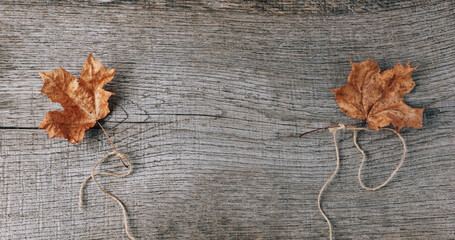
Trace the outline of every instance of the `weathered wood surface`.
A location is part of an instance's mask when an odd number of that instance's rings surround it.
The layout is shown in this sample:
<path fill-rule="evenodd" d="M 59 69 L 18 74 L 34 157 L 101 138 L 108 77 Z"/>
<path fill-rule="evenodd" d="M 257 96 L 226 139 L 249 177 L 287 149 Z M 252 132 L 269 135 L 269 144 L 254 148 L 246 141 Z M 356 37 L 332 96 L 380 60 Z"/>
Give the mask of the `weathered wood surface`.
<path fill-rule="evenodd" d="M 127 1 L 0 1 L 0 239 L 125 239 L 120 208 L 91 183 L 87 186 L 83 213 L 78 210 L 78 187 L 96 161 L 112 149 L 99 127 L 89 130 L 83 142 L 73 145 L 62 139 L 49 140 L 45 131 L 37 129 L 46 112 L 60 107 L 38 91 L 43 84 L 37 72 L 49 71 L 61 66 L 77 77 L 88 53 L 96 49 L 95 57 L 108 67 L 117 67 L 117 75 L 106 88 L 118 94 L 110 99 L 111 114 L 102 122 L 120 150 L 130 156 L 135 166 L 133 174 L 124 179 L 100 177 L 101 185 L 121 199 L 127 207 L 132 233 L 140 239 L 328 239 L 327 226 L 317 209 L 316 200 L 320 188 L 336 166 L 332 137 L 325 131 L 298 138 L 298 133 L 331 124 L 355 122 L 340 111 L 329 89 L 345 84 L 350 68 L 348 59 L 364 61 L 370 53 L 384 70 L 401 61 L 420 66 L 413 76 L 417 86 L 404 100 L 414 107 L 425 107 L 424 128 L 403 130 L 409 149 L 405 164 L 387 187 L 376 192 L 367 192 L 359 187 L 356 176 L 361 156 L 352 144 L 352 132 L 340 133 L 342 165 L 340 173 L 328 188 L 323 198 L 323 206 L 332 222 L 337 239 L 455 239 L 455 97 L 455 6 L 453 1 L 409 1 L 365 2 L 350 1 L 246 1 L 195 2 L 179 1 L 157 2 Z M 386 132 L 360 133 L 360 143 L 369 153 L 364 177 L 366 184 L 375 185 L 386 179 L 402 155 L 399 140 Z M 115 158 L 100 168 L 116 171 L 124 170 Z"/>

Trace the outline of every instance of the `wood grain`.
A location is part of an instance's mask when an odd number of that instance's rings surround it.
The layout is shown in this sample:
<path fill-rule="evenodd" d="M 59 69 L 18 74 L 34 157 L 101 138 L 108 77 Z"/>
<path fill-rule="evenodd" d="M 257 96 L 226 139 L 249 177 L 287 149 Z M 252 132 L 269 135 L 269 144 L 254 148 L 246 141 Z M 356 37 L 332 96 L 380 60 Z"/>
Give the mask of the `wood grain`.
<path fill-rule="evenodd" d="M 376 192 L 363 191 L 355 180 L 361 157 L 352 142 L 352 132 L 340 133 L 341 171 L 328 188 L 323 198 L 323 206 L 333 223 L 336 239 L 455 239 L 455 130 L 455 73 L 455 4 L 450 1 L 218 1 L 83 1 L 1 1 L 0 9 L 0 239 L 125 239 L 120 208 L 91 184 L 86 189 L 84 212 L 78 210 L 78 188 L 96 161 L 112 149 L 99 128 L 90 129 L 81 143 L 72 145 L 62 139 L 48 140 L 45 131 L 37 129 L 46 112 L 60 108 L 38 91 L 43 84 L 37 72 L 54 70 L 61 65 L 76 77 L 90 51 L 108 68 L 117 67 L 117 76 L 105 88 L 116 93 L 110 100 L 111 113 L 102 123 L 120 150 L 129 155 L 135 166 L 133 174 L 124 179 L 100 177 L 101 184 L 123 201 L 128 210 L 132 233 L 140 239 L 328 239 L 327 225 L 316 208 L 318 191 L 336 166 L 332 138 L 326 130 L 298 139 L 298 133 L 333 124 L 355 122 L 340 111 L 329 89 L 344 85 L 350 70 L 348 58 L 361 62 L 371 54 L 383 70 L 393 67 L 399 61 L 419 66 L 412 76 L 417 85 L 405 100 L 411 107 L 425 107 L 423 128 L 403 130 L 409 150 L 405 164 L 388 186 Z M 397 138 L 385 132 L 360 133 L 360 144 L 369 154 L 363 178 L 367 185 L 379 184 L 388 176 L 400 159 L 401 144 Z M 125 171 L 118 160 L 114 158 L 100 168 L 111 171 Z"/>

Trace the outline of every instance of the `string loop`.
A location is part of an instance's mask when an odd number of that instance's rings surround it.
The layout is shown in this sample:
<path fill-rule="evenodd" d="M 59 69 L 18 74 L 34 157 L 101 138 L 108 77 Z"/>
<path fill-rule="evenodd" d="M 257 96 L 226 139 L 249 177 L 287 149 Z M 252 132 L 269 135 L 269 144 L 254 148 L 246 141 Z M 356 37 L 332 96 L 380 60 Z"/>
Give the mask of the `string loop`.
<path fill-rule="evenodd" d="M 127 211 L 124 205 L 117 197 L 110 193 L 104 190 L 94 176 L 101 175 L 106 175 L 113 176 L 118 178 L 122 178 L 127 176 L 132 173 L 133 167 L 130 160 L 128 156 L 115 150 L 115 151 L 111 152 L 107 154 L 96 163 L 93 167 L 90 175 L 82 183 L 80 188 L 79 197 L 79 208 L 82 212 L 83 200 L 83 192 L 86 185 L 89 180 L 92 179 L 103 193 L 111 198 L 121 206 L 123 214 L 123 220 L 125 228 L 126 233 L 130 239 L 135 239 L 129 230 Z M 128 172 L 121 174 L 114 173 L 110 172 L 95 172 L 95 170 L 101 163 L 112 155 L 116 155 L 120 158 L 126 159 L 128 166 Z"/>
<path fill-rule="evenodd" d="M 322 195 L 324 191 L 337 174 L 339 170 L 340 164 L 339 149 L 336 135 L 339 130 L 353 130 L 353 141 L 357 149 L 361 152 L 362 156 L 362 160 L 358 172 L 358 180 L 361 187 L 369 191 L 374 191 L 379 189 L 383 187 L 391 181 L 394 176 L 401 167 L 405 159 L 407 150 L 406 143 L 404 139 L 398 132 L 393 129 L 388 128 L 384 128 L 380 129 L 388 130 L 394 132 L 398 136 L 402 143 L 403 147 L 403 154 L 401 159 L 395 170 L 392 173 L 385 182 L 375 187 L 369 187 L 365 186 L 361 179 L 361 173 L 366 157 L 365 151 L 361 149 L 357 142 L 357 136 L 358 130 L 362 130 L 367 131 L 371 129 L 366 128 L 348 127 L 340 123 L 337 127 L 329 128 L 329 130 L 333 135 L 333 139 L 335 146 L 336 156 L 337 162 L 336 169 L 325 183 L 321 189 L 318 196 L 318 208 L 321 214 L 325 219 L 329 227 L 329 232 L 330 240 L 334 240 L 333 233 L 333 229 L 332 225 L 330 221 L 322 209 L 321 205 L 321 201 Z"/>

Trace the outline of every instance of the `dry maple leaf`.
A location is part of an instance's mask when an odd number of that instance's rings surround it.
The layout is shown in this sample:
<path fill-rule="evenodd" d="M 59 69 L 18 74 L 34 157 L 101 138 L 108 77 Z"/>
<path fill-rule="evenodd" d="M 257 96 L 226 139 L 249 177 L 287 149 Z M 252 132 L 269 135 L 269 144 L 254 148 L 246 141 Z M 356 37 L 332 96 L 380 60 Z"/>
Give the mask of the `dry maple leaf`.
<path fill-rule="evenodd" d="M 404 127 L 422 128 L 423 108 L 412 108 L 403 102 L 404 95 L 408 93 L 414 88 L 415 84 L 411 77 L 412 72 L 418 67 L 411 68 L 408 62 L 404 67 L 399 63 L 395 65 L 393 69 L 380 73 L 380 69 L 376 62 L 371 58 L 371 60 L 358 63 L 351 62 L 352 69 L 348 78 L 348 84 L 336 89 L 331 89 L 335 94 L 335 98 L 341 109 L 348 116 L 358 119 L 364 119 L 371 129 L 378 130 L 379 127 L 384 127 L 392 124 L 398 131 Z"/>
<path fill-rule="evenodd" d="M 79 79 L 77 79 L 68 72 L 62 68 L 49 72 L 41 72 L 39 73 L 43 80 L 43 86 L 41 90 L 51 101 L 60 103 L 65 110 L 59 111 L 49 111 L 46 115 L 39 128 L 45 129 L 49 133 L 50 139 L 57 137 L 65 138 L 71 143 L 80 142 L 83 138 L 85 131 L 95 125 L 98 120 L 103 118 L 110 112 L 108 106 L 108 98 L 115 93 L 101 89 L 104 85 L 113 79 L 116 69 L 108 69 L 102 66 L 101 62 L 94 59 L 90 53 L 83 67 Z"/>

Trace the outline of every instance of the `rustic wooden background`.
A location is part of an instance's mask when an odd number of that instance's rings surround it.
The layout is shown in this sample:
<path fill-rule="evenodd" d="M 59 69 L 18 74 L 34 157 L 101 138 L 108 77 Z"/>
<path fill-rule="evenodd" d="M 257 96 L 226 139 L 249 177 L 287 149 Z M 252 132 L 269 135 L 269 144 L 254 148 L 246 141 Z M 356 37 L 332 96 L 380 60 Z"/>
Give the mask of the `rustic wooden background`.
<path fill-rule="evenodd" d="M 90 51 L 108 68 L 117 67 L 117 75 L 105 88 L 118 94 L 110 99 L 111 114 L 101 122 L 120 150 L 130 156 L 135 166 L 133 174 L 124 179 L 99 177 L 101 184 L 122 200 L 128 210 L 132 234 L 142 239 L 328 239 L 328 228 L 316 205 L 318 191 L 335 167 L 335 154 L 331 136 L 326 130 L 298 139 L 299 133 L 328 125 L 357 122 L 342 113 L 329 90 L 345 84 L 350 70 L 348 58 L 358 62 L 373 56 L 383 70 L 393 67 L 398 61 L 420 66 L 413 76 L 417 87 L 404 99 L 411 107 L 425 107 L 423 128 L 403 130 L 409 151 L 404 165 L 390 184 L 376 193 L 360 189 L 356 177 L 361 156 L 352 143 L 352 132 L 340 133 L 342 165 L 340 173 L 328 188 L 323 198 L 323 206 L 332 222 L 337 239 L 455 239 L 455 73 L 455 1 L 280 1 L 108 1 L 7 1 L 0 2 L 0 239 L 126 239 L 119 206 L 90 183 L 86 190 L 84 212 L 77 210 L 79 186 L 97 160 L 113 149 L 99 127 L 89 130 L 83 142 L 73 145 L 62 139 L 49 140 L 46 132 L 37 128 L 47 111 L 62 108 L 39 92 L 43 82 L 37 72 L 54 70 L 60 66 L 77 76 Z M 393 134 L 382 132 L 360 133 L 360 143 L 369 154 L 363 179 L 370 185 L 382 183 L 397 164 L 401 155 L 401 144 Z M 100 168 L 105 170 L 125 171 L 118 160 L 114 158 Z"/>

